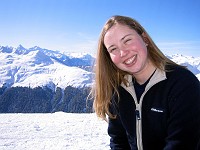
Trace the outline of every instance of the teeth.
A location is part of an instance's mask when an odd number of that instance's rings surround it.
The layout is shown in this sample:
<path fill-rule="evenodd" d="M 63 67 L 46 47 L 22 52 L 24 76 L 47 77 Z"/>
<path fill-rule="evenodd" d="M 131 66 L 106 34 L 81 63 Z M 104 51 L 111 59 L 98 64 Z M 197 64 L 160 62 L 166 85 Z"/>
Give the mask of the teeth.
<path fill-rule="evenodd" d="M 125 61 L 125 64 L 129 65 L 130 64 L 134 61 L 136 56 L 134 55 L 133 57 Z"/>

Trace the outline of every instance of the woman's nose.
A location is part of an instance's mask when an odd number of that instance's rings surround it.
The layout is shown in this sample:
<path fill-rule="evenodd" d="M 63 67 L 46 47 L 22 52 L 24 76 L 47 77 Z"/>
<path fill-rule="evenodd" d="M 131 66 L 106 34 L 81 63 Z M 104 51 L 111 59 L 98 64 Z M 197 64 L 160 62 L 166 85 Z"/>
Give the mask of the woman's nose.
<path fill-rule="evenodd" d="M 121 57 L 126 56 L 128 52 L 127 48 L 125 47 L 121 47 L 120 52 Z"/>

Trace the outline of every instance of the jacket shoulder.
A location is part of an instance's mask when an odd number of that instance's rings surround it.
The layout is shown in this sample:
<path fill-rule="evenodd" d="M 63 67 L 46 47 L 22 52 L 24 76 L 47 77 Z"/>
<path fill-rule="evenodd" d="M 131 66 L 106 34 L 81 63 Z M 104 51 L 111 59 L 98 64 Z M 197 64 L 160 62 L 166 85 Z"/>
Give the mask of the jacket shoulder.
<path fill-rule="evenodd" d="M 199 84 L 199 80 L 198 79 L 189 69 L 179 66 L 167 66 L 167 70 L 168 70 L 166 73 L 168 79 L 173 79 L 177 81 L 184 81 L 185 83 L 190 82 Z"/>

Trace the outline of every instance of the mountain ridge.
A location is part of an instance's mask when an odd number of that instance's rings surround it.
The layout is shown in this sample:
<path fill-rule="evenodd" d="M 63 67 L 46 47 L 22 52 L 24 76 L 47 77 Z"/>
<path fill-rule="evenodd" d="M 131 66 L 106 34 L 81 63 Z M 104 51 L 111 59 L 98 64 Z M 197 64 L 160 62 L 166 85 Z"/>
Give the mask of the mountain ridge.
<path fill-rule="evenodd" d="M 63 89 L 68 86 L 79 87 L 87 87 L 91 86 L 94 74 L 92 72 L 92 67 L 95 61 L 95 57 L 88 53 L 62 53 L 58 51 L 50 50 L 43 48 L 38 47 L 40 46 L 35 46 L 31 48 L 24 48 L 21 44 L 17 48 L 6 46 L 0 46 L 0 60 L 1 58 L 0 67 L 0 87 L 6 84 L 6 85 L 14 87 L 18 86 L 27 87 L 31 87 L 33 88 L 39 86 L 43 87 L 46 86 L 53 88 L 60 87 Z M 200 57 L 186 56 L 179 54 L 173 54 L 175 55 L 168 56 L 170 59 L 179 64 L 187 66 L 197 77 L 200 81 Z"/>
<path fill-rule="evenodd" d="M 72 56 L 63 54 L 57 51 L 50 50 L 41 48 L 37 46 L 27 49 L 21 45 L 16 48 L 0 46 L 0 59 L 2 60 L 0 63 L 1 67 L 0 70 L 0 78 L 1 76 L 0 86 L 7 84 L 11 86 L 29 86 L 33 87 L 40 86 L 45 86 L 49 84 L 53 84 L 62 88 L 64 88 L 69 85 L 76 87 L 91 86 L 92 73 L 85 69 L 90 66 L 95 59 L 87 54 L 81 56 L 83 57 L 76 58 Z"/>

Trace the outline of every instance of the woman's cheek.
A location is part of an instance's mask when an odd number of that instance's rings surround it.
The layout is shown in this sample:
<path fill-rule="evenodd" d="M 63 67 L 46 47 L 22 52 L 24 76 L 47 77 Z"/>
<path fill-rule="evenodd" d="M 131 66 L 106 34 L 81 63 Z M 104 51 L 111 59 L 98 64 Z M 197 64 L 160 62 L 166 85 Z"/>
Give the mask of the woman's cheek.
<path fill-rule="evenodd" d="M 119 57 L 115 55 L 111 55 L 111 59 L 114 64 L 116 65 L 120 63 L 120 61 Z"/>

